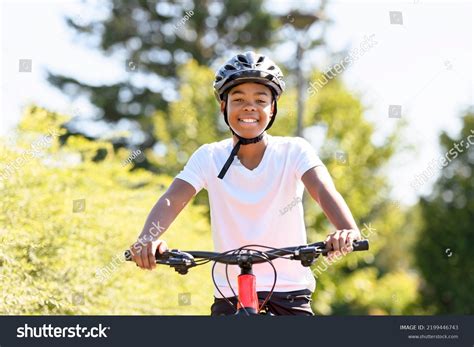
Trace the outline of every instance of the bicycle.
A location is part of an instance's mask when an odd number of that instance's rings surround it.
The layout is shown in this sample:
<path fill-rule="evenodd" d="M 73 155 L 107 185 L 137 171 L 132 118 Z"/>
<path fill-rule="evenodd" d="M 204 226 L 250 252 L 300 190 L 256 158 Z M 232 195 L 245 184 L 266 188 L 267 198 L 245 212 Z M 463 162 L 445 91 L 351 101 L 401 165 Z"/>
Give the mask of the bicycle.
<path fill-rule="evenodd" d="M 330 250 L 326 249 L 326 242 L 317 242 L 311 244 L 293 247 L 277 248 L 260 245 L 247 245 L 221 253 L 204 251 L 181 251 L 177 249 L 167 250 L 163 254 L 155 253 L 156 264 L 167 265 L 171 267 L 181 275 L 187 274 L 190 268 L 208 263 L 213 261 L 212 274 L 213 283 L 223 298 L 233 307 L 234 306 L 229 299 L 225 297 L 219 289 L 215 281 L 214 274 L 214 270 L 217 263 L 221 263 L 226 264 L 226 275 L 227 281 L 232 292 L 237 299 L 237 306 L 235 315 L 258 315 L 271 297 L 277 281 L 277 271 L 271 261 L 278 258 L 301 261 L 302 266 L 308 267 L 312 265 L 320 255 L 326 256 Z M 269 293 L 259 308 L 256 287 L 256 278 L 252 271 L 252 265 L 268 262 L 272 266 L 275 275 L 273 285 Z M 228 265 L 238 265 L 240 269 L 240 274 L 237 281 L 238 289 L 238 294 L 236 294 L 230 283 L 228 275 Z M 353 241 L 353 251 L 364 251 L 369 249 L 369 245 L 368 240 Z M 125 260 L 132 261 L 131 253 L 129 249 L 125 253 Z M 267 249 L 267 251 L 255 249 L 255 247 Z"/>

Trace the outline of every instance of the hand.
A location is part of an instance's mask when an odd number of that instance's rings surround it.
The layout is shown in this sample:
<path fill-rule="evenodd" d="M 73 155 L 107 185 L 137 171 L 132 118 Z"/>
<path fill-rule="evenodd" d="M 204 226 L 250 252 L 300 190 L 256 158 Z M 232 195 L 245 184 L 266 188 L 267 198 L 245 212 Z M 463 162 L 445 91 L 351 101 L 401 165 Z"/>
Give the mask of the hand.
<path fill-rule="evenodd" d="M 337 230 L 333 233 L 328 235 L 325 241 L 326 243 L 326 249 L 329 250 L 328 256 L 331 261 L 334 257 L 334 256 L 338 256 L 342 253 L 344 255 L 353 251 L 353 247 L 352 244 L 354 240 L 360 240 L 361 236 L 359 231 L 354 229 L 344 229 L 342 230 Z"/>
<path fill-rule="evenodd" d="M 157 249 L 161 255 L 168 249 L 167 243 L 163 240 L 151 240 L 146 238 L 145 237 L 143 241 L 140 237 L 137 242 L 130 247 L 132 258 L 140 268 L 145 269 L 151 270 L 156 267 L 156 263 L 155 256 Z"/>

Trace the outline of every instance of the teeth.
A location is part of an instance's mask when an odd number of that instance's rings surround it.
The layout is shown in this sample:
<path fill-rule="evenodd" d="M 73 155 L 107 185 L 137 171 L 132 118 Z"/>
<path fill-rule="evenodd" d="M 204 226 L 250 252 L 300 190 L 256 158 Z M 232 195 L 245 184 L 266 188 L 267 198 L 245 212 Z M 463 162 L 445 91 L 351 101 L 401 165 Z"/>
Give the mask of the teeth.
<path fill-rule="evenodd" d="M 240 120 L 246 123 L 254 123 L 258 121 L 254 119 L 253 119 L 242 119 Z"/>

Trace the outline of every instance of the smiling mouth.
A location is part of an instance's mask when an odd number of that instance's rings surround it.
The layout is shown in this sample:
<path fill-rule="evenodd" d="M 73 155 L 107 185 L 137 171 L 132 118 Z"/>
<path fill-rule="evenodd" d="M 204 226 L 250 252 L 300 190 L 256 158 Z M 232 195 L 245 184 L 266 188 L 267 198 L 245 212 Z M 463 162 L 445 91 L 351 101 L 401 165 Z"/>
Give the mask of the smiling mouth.
<path fill-rule="evenodd" d="M 238 119 L 239 123 L 250 124 L 257 124 L 258 122 L 258 120 L 257 119 L 249 118 L 240 118 Z"/>

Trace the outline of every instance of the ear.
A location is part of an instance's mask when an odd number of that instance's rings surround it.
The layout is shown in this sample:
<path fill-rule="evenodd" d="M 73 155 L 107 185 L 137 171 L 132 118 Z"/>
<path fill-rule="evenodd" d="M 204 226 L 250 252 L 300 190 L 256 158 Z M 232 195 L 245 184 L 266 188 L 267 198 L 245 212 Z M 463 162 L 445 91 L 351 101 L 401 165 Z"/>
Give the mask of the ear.
<path fill-rule="evenodd" d="M 274 115 L 275 107 L 276 100 L 273 100 L 271 108 L 271 117 L 275 116 Z"/>
<path fill-rule="evenodd" d="M 225 101 L 221 101 L 220 106 L 221 113 L 224 113 L 226 105 L 226 102 Z"/>

